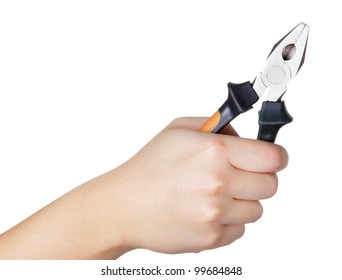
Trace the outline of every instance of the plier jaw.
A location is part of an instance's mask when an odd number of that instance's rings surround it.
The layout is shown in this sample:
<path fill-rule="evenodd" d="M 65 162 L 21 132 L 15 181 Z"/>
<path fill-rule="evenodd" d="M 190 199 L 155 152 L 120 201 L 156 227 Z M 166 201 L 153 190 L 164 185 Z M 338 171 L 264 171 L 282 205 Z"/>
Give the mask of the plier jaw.
<path fill-rule="evenodd" d="M 264 69 L 256 78 L 252 86 L 260 98 L 265 92 L 267 95 L 265 99 L 269 101 L 279 101 L 287 89 L 287 85 L 292 78 L 296 76 L 301 67 L 304 63 L 309 31 L 309 27 L 304 23 L 300 23 L 279 41 L 273 47 L 267 59 Z"/>
<path fill-rule="evenodd" d="M 267 59 L 264 70 L 256 77 L 253 83 L 247 82 L 239 84 L 228 83 L 228 98 L 214 115 L 204 124 L 200 130 L 206 132 L 218 133 L 238 115 L 252 108 L 252 105 L 257 102 L 260 97 L 265 94 L 265 99 L 259 113 L 259 128 L 258 139 L 270 142 L 274 142 L 280 128 L 284 125 L 292 121 L 292 118 L 287 111 L 284 101 L 280 100 L 287 89 L 287 85 L 291 79 L 297 74 L 304 62 L 309 31 L 309 27 L 305 23 L 300 23 L 279 41 L 273 47 Z"/>

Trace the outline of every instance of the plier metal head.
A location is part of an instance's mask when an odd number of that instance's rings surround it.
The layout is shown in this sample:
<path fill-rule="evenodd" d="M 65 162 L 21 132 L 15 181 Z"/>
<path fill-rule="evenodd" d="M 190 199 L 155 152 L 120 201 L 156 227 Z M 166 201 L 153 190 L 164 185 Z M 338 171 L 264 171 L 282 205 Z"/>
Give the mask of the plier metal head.
<path fill-rule="evenodd" d="M 304 62 L 305 58 L 307 43 L 309 32 L 309 27 L 304 23 L 300 23 L 279 41 L 273 47 L 267 59 L 264 70 L 257 76 L 253 84 L 253 88 L 260 98 L 265 92 L 267 95 L 265 100 L 272 101 L 279 101 L 287 89 L 287 85 L 291 79 L 296 76 Z"/>

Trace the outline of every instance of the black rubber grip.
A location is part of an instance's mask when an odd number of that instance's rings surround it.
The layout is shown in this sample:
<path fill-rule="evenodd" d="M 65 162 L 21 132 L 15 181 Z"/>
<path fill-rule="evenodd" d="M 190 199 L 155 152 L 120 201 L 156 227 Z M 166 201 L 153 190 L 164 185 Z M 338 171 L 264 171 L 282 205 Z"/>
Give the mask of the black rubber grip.
<path fill-rule="evenodd" d="M 259 97 L 254 90 L 250 82 L 245 82 L 240 84 L 228 83 L 228 98 L 219 109 L 220 116 L 220 120 L 217 126 L 213 129 L 212 133 L 218 133 L 226 126 L 236 117 L 240 114 L 247 111 L 252 108 L 252 105 L 258 101 Z"/>
<path fill-rule="evenodd" d="M 263 102 L 261 110 L 259 112 L 259 130 L 257 139 L 266 141 L 274 143 L 278 133 L 281 127 L 289 123 L 293 120 L 292 116 L 287 111 L 284 101 L 278 101 L 276 102 L 268 101 Z"/>

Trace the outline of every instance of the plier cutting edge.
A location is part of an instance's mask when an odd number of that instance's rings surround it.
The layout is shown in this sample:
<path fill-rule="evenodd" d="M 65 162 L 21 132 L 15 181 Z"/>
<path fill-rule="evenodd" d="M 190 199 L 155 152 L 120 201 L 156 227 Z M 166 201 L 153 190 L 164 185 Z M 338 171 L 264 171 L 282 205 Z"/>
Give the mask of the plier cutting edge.
<path fill-rule="evenodd" d="M 281 99 L 287 89 L 287 85 L 291 79 L 296 76 L 304 62 L 309 31 L 309 27 L 304 23 L 300 23 L 279 41 L 273 47 L 267 59 L 264 70 L 258 75 L 252 83 L 248 81 L 240 84 L 228 83 L 228 98 L 219 109 L 205 122 L 200 131 L 207 132 L 218 133 L 236 117 L 240 114 L 251 109 L 253 104 L 257 102 L 262 95 L 267 94 L 259 112 L 259 130 L 257 139 L 270 142 L 274 142 L 280 128 L 293 120 L 286 108 L 285 103 Z"/>

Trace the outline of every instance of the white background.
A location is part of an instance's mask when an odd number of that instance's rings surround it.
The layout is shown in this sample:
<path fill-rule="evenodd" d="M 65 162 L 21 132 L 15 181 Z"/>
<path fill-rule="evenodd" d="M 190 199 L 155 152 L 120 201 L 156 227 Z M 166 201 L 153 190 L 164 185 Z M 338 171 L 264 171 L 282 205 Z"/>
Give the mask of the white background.
<path fill-rule="evenodd" d="M 289 167 L 279 174 L 280 187 L 276 197 L 264 202 L 264 217 L 256 223 L 248 226 L 244 237 L 230 246 L 198 254 L 166 255 L 140 250 L 128 253 L 115 262 L 0 262 L 0 279 L 23 279 L 30 274 L 39 279 L 60 279 L 67 276 L 83 279 L 100 279 L 100 269 L 105 266 L 150 267 L 192 268 L 199 265 L 212 266 L 243 266 L 243 275 L 239 277 L 210 276 L 213 279 L 341 279 L 341 215 L 342 211 L 340 174 L 341 158 L 341 90 L 340 86 L 341 60 L 341 19 L 339 1 L 116 1 L 64 1 L 0 1 L 0 232 L 5 231 L 56 198 L 87 180 L 117 166 L 131 156 L 152 137 L 173 119 L 179 116 L 210 116 L 227 97 L 226 83 L 252 80 L 263 67 L 266 58 L 274 43 L 302 20 L 311 27 L 305 64 L 296 78 L 292 81 L 284 98 L 295 121 L 281 130 L 277 142 L 288 149 L 290 157 Z M 258 105 L 253 110 L 239 117 L 232 123 L 243 137 L 256 138 Z M 189 276 L 178 279 L 193 279 Z"/>

